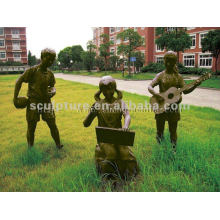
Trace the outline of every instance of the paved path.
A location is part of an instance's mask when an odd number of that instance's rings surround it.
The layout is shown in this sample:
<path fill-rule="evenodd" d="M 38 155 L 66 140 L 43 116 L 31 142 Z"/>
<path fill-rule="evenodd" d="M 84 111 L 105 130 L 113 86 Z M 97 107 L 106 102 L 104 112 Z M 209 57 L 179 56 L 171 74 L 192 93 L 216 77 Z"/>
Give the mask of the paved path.
<path fill-rule="evenodd" d="M 197 88 L 192 93 L 185 95 L 183 95 L 183 99 L 182 103 L 185 104 L 189 104 L 199 106 L 205 106 L 214 108 L 220 110 L 220 91 L 218 90 L 205 89 Z M 117 83 L 117 88 L 120 90 L 138 94 L 143 95 L 151 96 L 147 89 L 148 86 L 151 81 L 151 80 L 132 81 L 124 80 L 120 80 L 116 79 Z M 55 74 L 56 79 L 57 78 L 61 78 L 65 80 L 67 80 L 84 83 L 90 84 L 98 86 L 100 79 L 100 77 L 93 77 L 76 75 L 57 73 L 59 74 Z"/>

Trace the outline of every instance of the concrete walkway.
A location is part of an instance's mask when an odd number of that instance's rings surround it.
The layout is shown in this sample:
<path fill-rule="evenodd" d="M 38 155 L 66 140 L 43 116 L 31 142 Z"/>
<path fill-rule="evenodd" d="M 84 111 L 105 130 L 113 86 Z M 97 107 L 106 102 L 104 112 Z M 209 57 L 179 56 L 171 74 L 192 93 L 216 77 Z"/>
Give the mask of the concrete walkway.
<path fill-rule="evenodd" d="M 220 91 L 218 90 L 205 89 L 197 88 L 192 93 L 185 95 L 183 95 L 183 99 L 182 103 L 184 104 L 188 104 L 192 105 L 201 106 L 211 107 L 220 110 Z M 117 84 L 117 88 L 120 90 L 138 94 L 142 95 L 151 96 L 151 94 L 149 93 L 147 88 L 151 80 L 132 81 L 130 80 L 120 80 L 116 79 Z M 77 75 L 65 74 L 59 73 L 54 75 L 57 78 L 61 78 L 61 79 L 84 83 L 98 86 L 100 79 L 100 77 L 93 77 Z M 158 88 L 155 89 L 158 91 Z"/>

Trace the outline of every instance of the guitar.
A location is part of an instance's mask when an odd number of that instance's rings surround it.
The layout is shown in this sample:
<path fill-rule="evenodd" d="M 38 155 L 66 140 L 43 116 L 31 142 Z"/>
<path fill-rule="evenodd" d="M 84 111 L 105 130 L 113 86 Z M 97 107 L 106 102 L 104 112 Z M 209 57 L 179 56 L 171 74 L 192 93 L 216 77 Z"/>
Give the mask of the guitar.
<path fill-rule="evenodd" d="M 169 88 L 168 90 L 160 94 L 164 99 L 163 101 L 159 101 L 157 97 L 156 96 L 152 96 L 150 99 L 151 108 L 152 108 L 155 113 L 156 114 L 160 114 L 164 112 L 169 109 L 170 106 L 175 103 L 179 103 L 181 100 L 181 93 L 186 90 L 193 88 L 196 84 L 211 78 L 211 74 L 210 73 L 206 73 L 206 74 L 200 77 L 200 78 L 193 82 L 189 84 L 187 84 L 182 88 L 178 88 L 180 89 L 173 87 Z"/>

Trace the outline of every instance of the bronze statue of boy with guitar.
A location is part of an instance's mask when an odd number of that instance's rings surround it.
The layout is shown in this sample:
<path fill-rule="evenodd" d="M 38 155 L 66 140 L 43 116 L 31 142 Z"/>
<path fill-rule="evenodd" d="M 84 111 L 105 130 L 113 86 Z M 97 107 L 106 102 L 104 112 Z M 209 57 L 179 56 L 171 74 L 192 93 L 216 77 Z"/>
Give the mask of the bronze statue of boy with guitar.
<path fill-rule="evenodd" d="M 165 121 L 168 121 L 171 142 L 174 152 L 176 151 L 177 137 L 177 126 L 180 119 L 179 104 L 182 100 L 181 93 L 187 94 L 193 91 L 197 86 L 201 84 L 201 80 L 202 81 L 210 77 L 211 76 L 203 76 L 198 79 L 192 83 L 186 85 L 184 81 L 182 76 L 178 72 L 178 70 L 176 65 L 177 61 L 177 55 L 173 52 L 167 52 L 164 57 L 164 61 L 166 69 L 156 75 L 156 76 L 152 81 L 148 88 L 149 92 L 153 95 L 151 98 L 150 102 L 154 109 L 156 122 L 157 132 L 156 138 L 158 143 L 161 143 L 164 137 L 163 136 L 164 131 Z M 154 87 L 158 85 L 159 87 L 159 93 L 155 92 Z M 156 103 L 157 108 L 154 108 Z"/>

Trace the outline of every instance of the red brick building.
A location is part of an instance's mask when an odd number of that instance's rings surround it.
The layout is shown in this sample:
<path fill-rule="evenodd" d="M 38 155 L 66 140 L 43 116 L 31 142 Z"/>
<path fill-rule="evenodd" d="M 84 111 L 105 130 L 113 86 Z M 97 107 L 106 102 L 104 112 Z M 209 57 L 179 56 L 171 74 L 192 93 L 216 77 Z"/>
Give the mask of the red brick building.
<path fill-rule="evenodd" d="M 26 28 L 24 27 L 0 27 L 0 61 L 4 62 L 7 61 L 11 61 L 20 62 L 24 64 L 28 63 L 27 55 L 26 38 Z"/>
<path fill-rule="evenodd" d="M 180 51 L 179 57 L 180 61 L 184 66 L 189 67 L 194 67 L 211 68 L 215 71 L 215 59 L 213 59 L 210 53 L 206 52 L 207 53 L 202 53 L 201 46 L 201 39 L 204 38 L 207 33 L 211 30 L 220 29 L 220 27 L 190 27 L 186 29 L 188 33 L 191 37 L 192 41 L 192 45 L 190 49 L 186 50 L 182 54 Z M 139 33 L 144 39 L 145 45 L 141 47 L 137 48 L 137 51 L 141 51 L 145 57 L 145 66 L 151 62 L 163 62 L 163 57 L 166 51 L 159 48 L 155 43 L 156 36 L 155 35 L 155 27 L 129 27 L 133 29 Z M 117 34 L 128 28 L 128 27 L 98 27 L 93 29 L 93 42 L 97 47 L 96 52 L 98 56 L 98 49 L 101 43 L 100 35 L 104 33 L 109 35 L 109 39 L 115 43 L 110 47 L 110 52 L 111 52 L 117 55 L 117 48 L 121 41 L 121 40 L 116 38 Z M 218 66 L 218 70 L 220 70 L 220 58 L 219 56 Z M 123 42 L 126 43 L 126 41 Z"/>

